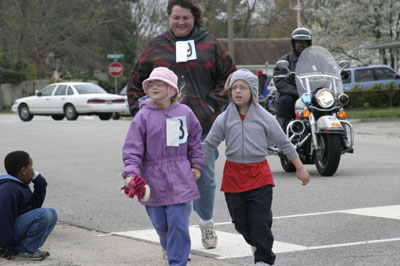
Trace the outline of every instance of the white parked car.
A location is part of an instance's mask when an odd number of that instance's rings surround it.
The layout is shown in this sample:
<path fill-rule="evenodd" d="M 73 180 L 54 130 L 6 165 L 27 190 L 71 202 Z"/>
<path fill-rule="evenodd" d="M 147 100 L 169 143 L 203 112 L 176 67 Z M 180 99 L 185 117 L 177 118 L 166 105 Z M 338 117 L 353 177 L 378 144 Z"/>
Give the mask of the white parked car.
<path fill-rule="evenodd" d="M 98 115 L 101 120 L 109 120 L 114 112 L 123 112 L 126 108 L 126 98 L 120 95 L 112 94 L 107 93 L 104 89 L 97 85 L 92 83 L 82 82 L 62 82 L 48 85 L 44 89 L 37 91 L 35 96 L 26 97 L 15 100 L 12 106 L 12 111 L 17 113 L 22 121 L 30 121 L 34 115 L 50 115 L 55 120 L 61 120 L 65 117 L 69 120 L 76 120 L 79 115 Z"/>
<path fill-rule="evenodd" d="M 129 105 L 127 99 L 127 84 L 119 93 L 119 95 L 122 95 L 126 100 L 126 107 L 123 111 L 118 113 L 116 112 L 112 114 L 112 118 L 115 120 L 117 120 L 121 117 L 119 116 L 126 116 L 131 117 L 131 115 L 129 111 Z"/>

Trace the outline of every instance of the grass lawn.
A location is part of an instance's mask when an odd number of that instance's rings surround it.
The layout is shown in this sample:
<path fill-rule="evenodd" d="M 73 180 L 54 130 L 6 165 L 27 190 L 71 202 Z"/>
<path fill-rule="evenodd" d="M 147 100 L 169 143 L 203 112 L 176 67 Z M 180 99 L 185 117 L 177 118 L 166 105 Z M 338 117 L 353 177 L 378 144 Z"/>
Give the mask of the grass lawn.
<path fill-rule="evenodd" d="M 350 119 L 371 118 L 385 118 L 396 117 L 400 117 L 400 107 L 390 107 L 392 108 L 386 107 L 388 108 L 365 108 L 357 109 L 345 110 L 347 114 L 347 118 Z"/>
<path fill-rule="evenodd" d="M 7 107 L 9 108 L 6 108 L 2 110 L 0 110 L 0 114 L 7 114 L 14 113 L 11 111 L 11 107 Z"/>

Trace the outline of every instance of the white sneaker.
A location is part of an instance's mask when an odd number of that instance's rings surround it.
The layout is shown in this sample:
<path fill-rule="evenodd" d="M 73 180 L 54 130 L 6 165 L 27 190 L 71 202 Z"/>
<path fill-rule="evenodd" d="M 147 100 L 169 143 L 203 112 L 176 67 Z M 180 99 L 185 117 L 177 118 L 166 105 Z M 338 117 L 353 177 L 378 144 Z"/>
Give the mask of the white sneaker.
<path fill-rule="evenodd" d="M 168 265 L 168 261 L 167 252 L 164 248 L 160 248 L 162 249 L 162 257 L 165 262 L 167 262 Z"/>
<path fill-rule="evenodd" d="M 200 230 L 201 228 L 202 239 L 202 243 L 203 247 L 207 249 L 211 249 L 216 248 L 218 239 L 214 229 L 213 228 L 213 223 L 212 223 L 208 226 L 206 226 L 199 224 Z"/>
<path fill-rule="evenodd" d="M 254 256 L 257 249 L 255 246 L 251 246 L 251 250 L 253 255 Z"/>
<path fill-rule="evenodd" d="M 163 259 L 167 264 L 168 266 L 168 261 L 167 252 L 166 250 L 162 248 L 162 255 Z M 189 253 L 188 260 L 189 262 L 191 259 L 191 253 Z"/>
<path fill-rule="evenodd" d="M 268 266 L 273 266 L 273 265 L 263 262 L 258 262 L 254 265 Z"/>

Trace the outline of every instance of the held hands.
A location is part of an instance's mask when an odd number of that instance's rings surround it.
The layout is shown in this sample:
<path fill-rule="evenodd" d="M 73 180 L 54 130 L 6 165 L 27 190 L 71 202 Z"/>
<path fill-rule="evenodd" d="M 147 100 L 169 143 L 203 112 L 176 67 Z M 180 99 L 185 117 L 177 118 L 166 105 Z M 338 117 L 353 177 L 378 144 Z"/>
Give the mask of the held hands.
<path fill-rule="evenodd" d="M 196 168 L 191 168 L 194 178 L 196 181 L 200 178 L 201 174 L 200 170 Z"/>

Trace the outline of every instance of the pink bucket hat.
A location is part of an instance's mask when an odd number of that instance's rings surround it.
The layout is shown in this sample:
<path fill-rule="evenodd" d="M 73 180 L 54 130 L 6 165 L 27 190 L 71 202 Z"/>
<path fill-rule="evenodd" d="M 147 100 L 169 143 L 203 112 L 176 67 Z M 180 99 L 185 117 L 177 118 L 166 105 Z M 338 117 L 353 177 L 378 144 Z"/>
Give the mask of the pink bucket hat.
<path fill-rule="evenodd" d="M 142 85 L 145 93 L 148 95 L 148 86 L 149 82 L 155 80 L 159 80 L 164 82 L 168 84 L 170 87 L 168 91 L 168 97 L 170 98 L 180 93 L 178 88 L 177 85 L 178 78 L 174 72 L 169 69 L 165 67 L 156 67 L 158 68 L 154 68 L 150 75 L 147 79 L 143 81 Z"/>

